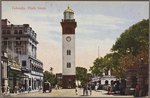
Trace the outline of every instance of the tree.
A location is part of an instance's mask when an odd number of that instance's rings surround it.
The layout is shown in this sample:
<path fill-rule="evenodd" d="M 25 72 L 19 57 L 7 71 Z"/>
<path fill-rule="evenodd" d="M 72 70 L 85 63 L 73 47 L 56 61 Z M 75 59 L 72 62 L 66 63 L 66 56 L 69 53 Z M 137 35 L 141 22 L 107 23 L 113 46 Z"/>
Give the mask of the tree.
<path fill-rule="evenodd" d="M 90 67 L 90 71 L 92 71 L 92 73 L 96 73 L 100 76 L 102 76 L 102 74 L 106 69 L 113 70 L 112 74 L 113 73 L 117 78 L 125 78 L 125 74 L 124 70 L 127 68 L 138 68 L 139 64 L 139 59 L 142 58 L 144 59 L 144 63 L 148 64 L 149 62 L 149 51 L 148 53 L 149 47 L 149 19 L 145 20 L 143 20 L 139 22 L 132 26 L 128 29 L 123 32 L 112 47 L 111 50 L 112 53 L 107 54 L 103 57 L 105 58 L 96 58 L 93 63 L 93 65 L 94 66 Z"/>
<path fill-rule="evenodd" d="M 76 80 L 81 81 L 81 85 L 83 85 L 87 83 L 89 79 L 90 76 L 91 78 L 91 74 L 89 73 L 87 73 L 87 69 L 83 67 L 76 67 Z"/>
<path fill-rule="evenodd" d="M 96 58 L 93 63 L 93 65 L 94 66 L 90 67 L 89 72 L 90 70 L 92 74 L 96 74 L 100 76 L 102 76 L 104 71 L 105 66 L 104 63 L 104 58 L 100 57 L 102 58 Z"/>
<path fill-rule="evenodd" d="M 144 58 L 144 62 L 148 64 L 149 61 L 148 60 L 149 39 L 149 19 L 145 20 L 143 20 L 139 22 L 132 26 L 128 29 L 123 32 L 115 43 L 116 44 L 112 46 L 111 51 L 114 52 L 115 52 L 120 55 L 119 56 L 115 62 L 117 63 L 116 66 L 116 68 L 118 69 L 118 73 L 115 69 L 116 73 L 116 76 L 119 77 L 125 77 L 125 74 L 124 69 L 129 68 L 138 68 L 139 66 L 139 60 L 140 58 Z"/>
<path fill-rule="evenodd" d="M 95 73 L 99 75 L 99 76 L 103 76 L 103 72 L 106 70 L 110 70 L 113 75 L 117 76 L 118 79 L 120 76 L 124 77 L 124 73 L 122 71 L 118 71 L 118 67 L 117 67 L 119 64 L 118 60 L 120 57 L 120 55 L 119 54 L 114 52 L 115 53 L 109 53 L 105 55 L 105 56 L 100 58 L 96 58 L 94 62 L 93 61 L 93 65 L 94 66 L 90 67 L 90 71 L 93 73 Z"/>
<path fill-rule="evenodd" d="M 51 73 L 48 71 L 44 71 L 43 76 L 44 74 L 44 82 L 48 81 L 49 82 L 53 85 L 57 83 L 56 82 L 55 74 Z"/>
<path fill-rule="evenodd" d="M 142 63 L 148 64 L 149 62 L 149 54 L 147 50 L 146 49 L 142 51 L 140 51 L 140 53 L 136 56 L 134 56 L 130 54 L 131 55 L 128 55 L 124 56 L 119 59 L 120 64 L 122 64 L 122 69 L 124 69 L 131 68 L 129 69 L 135 68 L 139 68 L 140 62 L 139 64 L 139 59 L 142 58 L 143 58 L 144 62 Z"/>
<path fill-rule="evenodd" d="M 143 18 L 143 20 L 139 22 L 132 26 L 128 29 L 123 32 L 115 43 L 112 47 L 111 49 L 114 53 L 115 52 L 117 51 L 119 54 L 124 55 L 133 54 L 131 55 L 135 56 L 139 54 L 139 50 L 140 52 L 143 48 L 148 49 L 149 43 L 149 36 L 148 38 L 149 32 L 149 19 L 145 20 Z"/>

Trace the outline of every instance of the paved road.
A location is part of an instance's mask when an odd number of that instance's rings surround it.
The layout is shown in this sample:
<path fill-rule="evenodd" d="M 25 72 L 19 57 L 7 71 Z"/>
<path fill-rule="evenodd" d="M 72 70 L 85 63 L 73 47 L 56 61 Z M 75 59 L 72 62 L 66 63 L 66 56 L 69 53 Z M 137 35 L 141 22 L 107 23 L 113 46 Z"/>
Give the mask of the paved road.
<path fill-rule="evenodd" d="M 109 95 L 108 96 L 107 91 L 100 90 L 96 92 L 97 91 L 92 91 L 92 95 L 90 96 L 91 95 L 86 96 L 86 95 L 83 96 L 83 89 L 80 89 L 79 87 L 78 91 L 78 95 L 76 95 L 75 90 L 76 89 L 61 89 L 55 90 L 54 88 L 50 94 L 48 91 L 45 93 L 40 92 L 42 91 L 38 92 L 34 92 L 26 94 L 12 95 L 8 96 L 10 97 L 134 97 L 131 95 L 127 95 L 129 96 L 114 94 Z"/>

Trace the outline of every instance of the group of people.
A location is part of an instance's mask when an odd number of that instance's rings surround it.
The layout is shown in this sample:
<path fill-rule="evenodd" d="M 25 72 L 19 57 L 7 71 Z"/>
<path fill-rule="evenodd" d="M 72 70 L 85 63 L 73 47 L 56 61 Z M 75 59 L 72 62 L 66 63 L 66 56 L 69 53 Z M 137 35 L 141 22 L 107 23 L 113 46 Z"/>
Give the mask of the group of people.
<path fill-rule="evenodd" d="M 85 95 L 85 92 L 87 96 L 88 94 L 88 86 L 86 85 L 84 85 L 83 88 L 83 95 Z M 90 85 L 89 87 L 90 95 L 91 97 L 92 94 L 92 90 Z M 78 90 L 77 85 L 75 91 L 76 95 L 78 95 Z"/>
<path fill-rule="evenodd" d="M 84 85 L 83 88 L 83 95 L 85 95 L 85 91 L 87 96 L 88 94 L 88 85 Z M 90 94 L 91 97 L 92 91 L 91 86 L 89 86 Z"/>

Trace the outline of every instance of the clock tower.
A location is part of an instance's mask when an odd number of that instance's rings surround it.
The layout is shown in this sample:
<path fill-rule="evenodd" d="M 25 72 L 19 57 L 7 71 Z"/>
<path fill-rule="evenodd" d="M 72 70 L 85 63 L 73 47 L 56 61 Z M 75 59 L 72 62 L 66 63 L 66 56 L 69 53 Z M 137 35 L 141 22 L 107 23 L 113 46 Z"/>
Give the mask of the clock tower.
<path fill-rule="evenodd" d="M 75 88 L 76 85 L 75 84 L 76 75 L 75 66 L 75 28 L 77 27 L 77 23 L 75 22 L 74 15 L 74 11 L 70 9 L 69 10 L 69 6 L 68 9 L 65 10 L 63 14 L 64 14 L 64 20 L 63 18 L 61 23 L 60 21 L 62 28 L 62 85 L 63 89 L 70 88 Z"/>

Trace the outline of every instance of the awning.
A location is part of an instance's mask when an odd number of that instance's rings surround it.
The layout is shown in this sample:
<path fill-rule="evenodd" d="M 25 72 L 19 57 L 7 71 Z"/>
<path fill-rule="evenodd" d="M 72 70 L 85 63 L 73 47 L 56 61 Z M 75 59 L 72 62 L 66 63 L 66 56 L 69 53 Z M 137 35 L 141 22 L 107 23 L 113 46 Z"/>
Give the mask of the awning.
<path fill-rule="evenodd" d="M 26 78 L 30 77 L 20 72 L 13 71 L 9 71 L 11 72 L 8 72 L 9 77 L 14 77 L 14 74 L 16 78 Z"/>
<path fill-rule="evenodd" d="M 21 71 L 21 69 L 19 68 L 17 68 L 10 66 L 11 69 Z"/>
<path fill-rule="evenodd" d="M 24 73 L 28 73 L 30 70 L 27 69 L 29 68 L 21 68 L 22 72 Z"/>
<path fill-rule="evenodd" d="M 21 78 L 28 78 L 30 76 L 23 74 L 18 74 L 18 77 Z"/>

